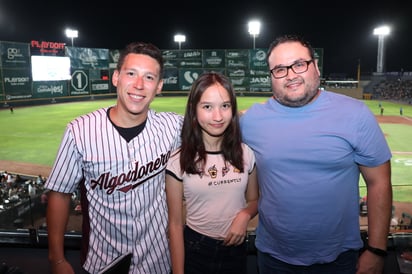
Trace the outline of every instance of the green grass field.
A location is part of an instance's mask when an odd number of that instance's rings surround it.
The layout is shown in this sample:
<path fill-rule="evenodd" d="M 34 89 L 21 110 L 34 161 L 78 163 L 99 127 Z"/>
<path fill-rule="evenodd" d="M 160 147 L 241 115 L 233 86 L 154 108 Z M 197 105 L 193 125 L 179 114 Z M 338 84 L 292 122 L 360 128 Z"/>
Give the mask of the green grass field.
<path fill-rule="evenodd" d="M 98 108 L 113 105 L 116 99 L 101 100 L 27 107 L 15 108 L 13 114 L 6 108 L 0 110 L 0 158 L 2 160 L 32 163 L 51 166 L 53 162 L 66 125 L 69 121 L 78 116 L 92 111 Z M 394 201 L 412 201 L 412 154 L 402 154 L 402 152 L 412 152 L 412 126 L 397 124 L 381 124 L 381 128 L 385 132 L 391 150 L 395 152 L 392 161 L 392 180 L 394 187 Z M 183 115 L 187 97 L 174 97 L 158 96 L 152 104 L 152 108 L 159 111 L 173 111 Z M 380 102 L 385 109 L 384 115 L 399 115 L 399 108 L 403 106 L 403 115 L 412 119 L 412 106 L 386 102 Z M 246 97 L 238 96 L 239 110 L 247 109 L 254 103 L 266 101 L 267 97 Z M 380 114 L 379 102 L 371 100 L 365 102 L 376 115 Z M 366 192 L 362 179 L 360 184 L 361 196 Z"/>

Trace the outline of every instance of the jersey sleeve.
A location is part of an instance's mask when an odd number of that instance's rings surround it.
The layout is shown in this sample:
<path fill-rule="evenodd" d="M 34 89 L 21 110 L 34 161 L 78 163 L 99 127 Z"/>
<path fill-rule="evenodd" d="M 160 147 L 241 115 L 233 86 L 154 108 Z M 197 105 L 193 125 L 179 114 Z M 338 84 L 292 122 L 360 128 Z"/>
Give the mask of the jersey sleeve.
<path fill-rule="evenodd" d="M 177 180 L 183 182 L 183 175 L 180 166 L 180 154 L 177 149 L 176 151 L 173 152 L 172 155 L 167 164 L 166 170 L 166 174 L 167 174 L 173 177 Z"/>
<path fill-rule="evenodd" d="M 66 193 L 71 193 L 75 191 L 78 185 L 82 178 L 82 172 L 81 161 L 79 161 L 79 154 L 71 128 L 70 124 L 66 129 L 54 163 L 52 170 L 45 184 L 46 188 L 54 191 Z"/>
<path fill-rule="evenodd" d="M 253 151 L 247 144 L 243 143 L 243 149 L 244 161 L 247 167 L 248 173 L 249 175 L 254 169 L 256 164 L 255 155 Z"/>

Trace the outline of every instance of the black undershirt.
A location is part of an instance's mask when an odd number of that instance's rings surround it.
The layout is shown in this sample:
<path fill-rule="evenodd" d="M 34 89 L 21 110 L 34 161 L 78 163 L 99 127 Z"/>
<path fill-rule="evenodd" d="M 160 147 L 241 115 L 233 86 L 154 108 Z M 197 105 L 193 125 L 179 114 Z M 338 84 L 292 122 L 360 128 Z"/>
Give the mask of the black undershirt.
<path fill-rule="evenodd" d="M 107 115 L 108 115 L 110 121 L 117 130 L 122 137 L 128 142 L 138 135 L 144 129 L 146 122 L 146 120 L 142 123 L 141 124 L 130 128 L 126 128 L 120 127 L 113 123 L 113 122 L 110 117 L 110 109 L 111 109 L 110 107 L 107 111 Z"/>

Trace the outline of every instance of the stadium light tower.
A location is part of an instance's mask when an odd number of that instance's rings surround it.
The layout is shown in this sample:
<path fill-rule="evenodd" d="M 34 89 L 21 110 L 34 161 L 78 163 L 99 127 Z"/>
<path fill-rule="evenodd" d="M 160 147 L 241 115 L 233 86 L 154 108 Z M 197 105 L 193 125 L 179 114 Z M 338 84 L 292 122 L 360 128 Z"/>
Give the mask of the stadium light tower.
<path fill-rule="evenodd" d="M 181 34 L 176 34 L 174 37 L 174 41 L 178 43 L 179 47 L 179 51 L 181 48 L 181 43 L 185 42 L 186 40 L 186 36 Z"/>
<path fill-rule="evenodd" d="M 256 36 L 258 36 L 260 32 L 260 26 L 261 26 L 260 22 L 255 20 L 256 21 L 250 21 L 248 24 L 248 31 L 251 36 L 252 34 L 253 40 L 253 49 L 255 49 L 255 42 Z"/>
<path fill-rule="evenodd" d="M 66 36 L 69 38 L 71 38 L 71 45 L 73 48 L 74 44 L 74 38 L 77 38 L 78 36 L 78 31 L 76 30 L 72 30 L 74 29 L 67 28 L 65 31 Z"/>
<path fill-rule="evenodd" d="M 378 44 L 377 63 L 377 73 L 382 73 L 384 69 L 384 56 L 385 52 L 384 43 L 385 36 L 389 35 L 390 33 L 390 28 L 387 26 L 383 26 L 375 28 L 373 34 L 378 36 Z"/>

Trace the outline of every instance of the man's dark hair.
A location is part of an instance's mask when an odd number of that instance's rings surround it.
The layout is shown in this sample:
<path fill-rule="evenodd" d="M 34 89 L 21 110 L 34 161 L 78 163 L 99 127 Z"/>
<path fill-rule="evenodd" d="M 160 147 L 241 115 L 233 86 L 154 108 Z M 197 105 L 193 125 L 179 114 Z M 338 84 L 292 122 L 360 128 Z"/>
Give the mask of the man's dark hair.
<path fill-rule="evenodd" d="M 159 48 L 154 45 L 150 43 L 140 42 L 132 42 L 127 45 L 120 53 L 119 59 L 117 65 L 117 70 L 119 70 L 120 71 L 123 64 L 127 55 L 132 53 L 135 54 L 143 54 L 149 56 L 158 61 L 160 68 L 160 80 L 163 76 L 163 71 L 164 63 L 162 53 Z"/>
<path fill-rule="evenodd" d="M 288 42 L 299 42 L 300 44 L 308 49 L 311 59 L 315 59 L 315 52 L 313 48 L 308 41 L 307 41 L 301 36 L 293 34 L 285 34 L 287 35 L 280 36 L 275 39 L 270 45 L 267 52 L 267 60 L 268 62 L 271 53 L 274 48 L 280 44 Z"/>

